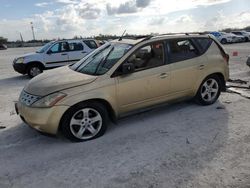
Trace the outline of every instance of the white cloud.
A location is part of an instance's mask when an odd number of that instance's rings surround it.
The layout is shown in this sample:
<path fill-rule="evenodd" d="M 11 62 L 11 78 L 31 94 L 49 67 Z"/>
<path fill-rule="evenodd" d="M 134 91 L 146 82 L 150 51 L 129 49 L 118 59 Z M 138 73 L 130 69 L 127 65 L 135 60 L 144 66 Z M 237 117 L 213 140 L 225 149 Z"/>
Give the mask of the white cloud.
<path fill-rule="evenodd" d="M 44 2 L 40 3 L 36 3 L 35 6 L 40 7 L 45 7 L 49 5 L 53 4 L 53 2 Z"/>
<path fill-rule="evenodd" d="M 250 11 L 246 11 L 229 15 L 225 15 L 222 11 L 215 13 L 211 13 L 211 18 L 198 19 L 190 13 L 183 13 L 170 19 L 169 13 L 195 8 L 202 6 L 209 6 L 213 4 L 223 3 L 231 0 L 177 0 L 173 1 L 167 0 L 125 0 L 118 0 L 114 1 L 108 0 L 57 0 L 53 2 L 43 2 L 35 6 L 45 7 L 49 5 L 47 3 L 60 4 L 59 8 L 52 11 L 46 11 L 41 14 L 32 15 L 28 18 L 17 20 L 0 20 L 0 36 L 3 36 L 13 40 L 19 39 L 19 32 L 22 32 L 24 40 L 31 40 L 32 38 L 30 23 L 32 20 L 35 30 L 35 34 L 38 39 L 66 38 L 70 38 L 76 35 L 79 36 L 91 36 L 101 34 L 115 34 L 119 35 L 126 29 L 128 33 L 143 34 L 149 34 L 153 32 L 159 33 L 176 32 L 205 31 L 203 30 L 216 30 L 228 27 L 243 27 L 249 25 L 250 21 Z M 109 11 L 107 7 L 111 8 Z"/>

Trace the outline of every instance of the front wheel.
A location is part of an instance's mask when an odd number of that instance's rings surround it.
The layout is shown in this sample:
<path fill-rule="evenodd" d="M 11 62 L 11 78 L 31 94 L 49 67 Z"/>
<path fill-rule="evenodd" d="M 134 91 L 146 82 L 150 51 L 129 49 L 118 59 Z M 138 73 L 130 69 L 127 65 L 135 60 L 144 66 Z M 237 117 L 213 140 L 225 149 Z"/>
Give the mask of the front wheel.
<path fill-rule="evenodd" d="M 218 76 L 214 75 L 215 76 L 210 76 L 205 79 L 200 86 L 195 97 L 196 100 L 199 104 L 204 105 L 210 105 L 216 102 L 216 101 L 220 95 L 222 87 L 221 82 Z"/>
<path fill-rule="evenodd" d="M 43 72 L 43 71 L 41 67 L 41 66 L 34 64 L 33 64 L 29 66 L 27 72 L 29 77 L 32 78 Z"/>
<path fill-rule="evenodd" d="M 62 133 L 68 138 L 73 141 L 85 141 L 96 138 L 102 136 L 105 132 L 107 127 L 107 123 L 108 117 L 105 108 L 102 104 L 94 102 L 90 103 L 82 103 L 72 107 L 63 117 L 61 123 Z"/>

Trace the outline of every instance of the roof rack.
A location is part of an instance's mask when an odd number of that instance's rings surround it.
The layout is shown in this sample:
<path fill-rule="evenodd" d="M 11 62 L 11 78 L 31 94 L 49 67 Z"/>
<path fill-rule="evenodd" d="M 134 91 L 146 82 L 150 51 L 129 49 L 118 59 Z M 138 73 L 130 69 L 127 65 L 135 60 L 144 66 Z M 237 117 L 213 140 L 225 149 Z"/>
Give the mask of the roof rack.
<path fill-rule="evenodd" d="M 140 43 L 144 41 L 148 40 L 152 38 L 163 37 L 163 36 L 176 35 L 188 35 L 186 36 L 191 35 L 203 35 L 208 33 L 204 32 L 193 32 L 187 33 L 188 32 L 184 33 L 167 33 L 163 34 L 151 35 L 143 35 L 138 37 L 141 37 L 136 39 L 145 38 L 138 43 Z"/>
<path fill-rule="evenodd" d="M 188 32 L 190 33 L 187 32 L 185 33 L 168 33 L 156 35 L 152 36 L 155 37 L 159 37 L 163 36 L 176 35 L 203 35 L 207 33 L 203 32 Z"/>

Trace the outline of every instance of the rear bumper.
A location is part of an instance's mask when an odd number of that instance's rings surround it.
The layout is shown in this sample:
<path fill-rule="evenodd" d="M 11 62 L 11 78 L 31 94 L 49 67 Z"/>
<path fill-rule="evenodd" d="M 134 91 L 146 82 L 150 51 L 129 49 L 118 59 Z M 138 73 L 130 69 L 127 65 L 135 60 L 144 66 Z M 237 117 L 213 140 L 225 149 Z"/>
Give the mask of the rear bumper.
<path fill-rule="evenodd" d="M 15 71 L 22 74 L 26 74 L 27 72 L 27 65 L 22 63 L 14 63 L 12 64 Z"/>
<path fill-rule="evenodd" d="M 19 102 L 17 102 L 16 104 L 15 102 L 15 107 L 17 114 L 19 114 L 22 120 L 31 127 L 41 132 L 52 134 L 56 134 L 57 133 L 61 118 L 65 112 L 68 108 L 68 106 L 54 106 L 50 108 L 35 108 L 27 106 Z"/>

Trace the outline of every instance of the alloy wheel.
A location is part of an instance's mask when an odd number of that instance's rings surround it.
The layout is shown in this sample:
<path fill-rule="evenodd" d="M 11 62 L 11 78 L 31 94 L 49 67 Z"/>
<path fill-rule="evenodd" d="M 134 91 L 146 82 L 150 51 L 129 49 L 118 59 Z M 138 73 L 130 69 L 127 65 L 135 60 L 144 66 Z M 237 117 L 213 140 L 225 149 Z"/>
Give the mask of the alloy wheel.
<path fill-rule="evenodd" d="M 77 138 L 83 140 L 90 139 L 97 135 L 98 133 L 101 129 L 103 122 L 102 117 L 98 111 L 92 108 L 83 108 L 85 109 L 78 110 L 72 117 L 70 121 L 70 130 L 73 135 Z"/>
<path fill-rule="evenodd" d="M 209 102 L 213 101 L 216 98 L 219 91 L 219 86 L 218 82 L 215 79 L 211 78 L 207 80 L 203 83 L 203 84 L 201 88 L 201 96 L 204 101 Z"/>

